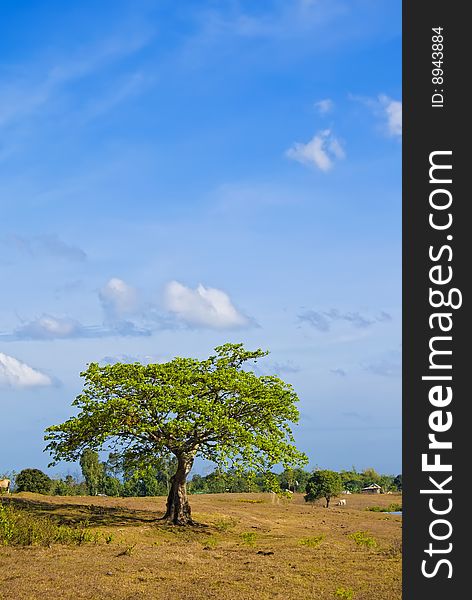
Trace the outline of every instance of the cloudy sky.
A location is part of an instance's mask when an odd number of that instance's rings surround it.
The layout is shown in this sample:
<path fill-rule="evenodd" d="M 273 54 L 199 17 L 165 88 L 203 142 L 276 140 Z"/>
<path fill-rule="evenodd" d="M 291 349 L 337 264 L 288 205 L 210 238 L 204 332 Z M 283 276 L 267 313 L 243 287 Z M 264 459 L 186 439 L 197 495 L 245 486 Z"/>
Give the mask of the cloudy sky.
<path fill-rule="evenodd" d="M 69 417 L 72 401 L 81 388 L 80 371 L 90 361 L 164 361 L 176 355 L 206 357 L 216 345 L 229 341 L 272 350 L 263 368 L 292 383 L 300 396 L 301 424 L 295 428 L 298 445 L 310 456 L 311 464 L 329 468 L 370 467 L 395 474 L 401 470 L 401 3 L 396 0 L 272 0 L 262 3 L 240 1 L 84 0 L 79 3 L 26 1 L 2 7 L 0 29 L 0 407 L 1 414 L 0 473 L 26 467 L 46 468 L 49 457 L 42 452 L 44 428 Z"/>

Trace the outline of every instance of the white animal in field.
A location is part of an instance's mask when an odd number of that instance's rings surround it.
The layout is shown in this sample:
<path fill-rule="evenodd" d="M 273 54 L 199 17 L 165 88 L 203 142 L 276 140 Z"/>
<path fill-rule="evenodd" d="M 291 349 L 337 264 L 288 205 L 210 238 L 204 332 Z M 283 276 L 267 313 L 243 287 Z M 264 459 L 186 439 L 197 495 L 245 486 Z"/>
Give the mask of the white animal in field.
<path fill-rule="evenodd" d="M 10 480 L 8 479 L 1 479 L 0 482 L 0 493 L 5 493 L 3 492 L 10 493 Z"/>
<path fill-rule="evenodd" d="M 337 502 L 337 506 L 345 506 L 346 504 L 346 500 L 344 499 L 342 499 Z"/>

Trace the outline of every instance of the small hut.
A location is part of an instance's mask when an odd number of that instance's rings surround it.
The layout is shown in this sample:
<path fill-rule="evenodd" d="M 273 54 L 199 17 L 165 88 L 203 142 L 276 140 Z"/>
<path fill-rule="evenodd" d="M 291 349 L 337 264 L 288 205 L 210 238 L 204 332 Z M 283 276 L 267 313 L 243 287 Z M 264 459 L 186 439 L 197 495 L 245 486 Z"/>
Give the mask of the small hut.
<path fill-rule="evenodd" d="M 366 494 L 380 494 L 381 492 L 381 486 L 377 484 L 374 483 L 366 487 L 362 488 L 361 493 Z"/>

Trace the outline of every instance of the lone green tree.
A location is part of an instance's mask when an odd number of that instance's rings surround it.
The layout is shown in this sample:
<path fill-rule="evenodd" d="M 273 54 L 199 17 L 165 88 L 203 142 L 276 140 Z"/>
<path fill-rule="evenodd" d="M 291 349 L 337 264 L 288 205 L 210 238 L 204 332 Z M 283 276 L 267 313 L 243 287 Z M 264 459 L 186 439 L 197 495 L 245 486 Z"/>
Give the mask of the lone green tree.
<path fill-rule="evenodd" d="M 85 447 L 99 450 L 106 446 L 134 457 L 142 464 L 160 457 L 175 456 L 176 467 L 170 483 L 164 520 L 181 525 L 193 523 L 185 482 L 197 456 L 215 462 L 220 468 L 237 467 L 266 472 L 277 463 L 285 467 L 307 463 L 306 456 L 296 449 L 290 425 L 298 421 L 297 396 L 292 387 L 274 375 L 257 376 L 247 365 L 269 354 L 263 350 L 247 351 L 242 344 L 226 344 L 215 349 L 215 354 L 204 360 L 189 358 L 175 358 L 168 363 L 144 365 L 137 363 L 100 366 L 92 362 L 82 375 L 86 381 L 83 390 L 73 403 L 79 412 L 64 423 L 46 429 L 46 450 L 51 453 L 54 465 L 61 460 L 77 460 Z"/>
<path fill-rule="evenodd" d="M 97 452 L 89 448 L 85 448 L 80 457 L 80 466 L 90 495 L 97 495 L 104 477 L 104 465 L 99 460 L 99 456 Z"/>
<path fill-rule="evenodd" d="M 328 508 L 331 498 L 338 496 L 342 490 L 342 481 L 340 475 L 336 472 L 328 470 L 317 470 L 312 474 L 307 483 L 306 490 L 305 501 L 314 501 L 321 498 L 325 498 L 326 502 L 326 508 Z"/>
<path fill-rule="evenodd" d="M 52 480 L 45 473 L 38 469 L 34 468 L 29 468 L 22 470 L 16 477 L 15 482 L 16 492 L 31 492 L 43 494 L 47 494 L 51 491 Z"/>

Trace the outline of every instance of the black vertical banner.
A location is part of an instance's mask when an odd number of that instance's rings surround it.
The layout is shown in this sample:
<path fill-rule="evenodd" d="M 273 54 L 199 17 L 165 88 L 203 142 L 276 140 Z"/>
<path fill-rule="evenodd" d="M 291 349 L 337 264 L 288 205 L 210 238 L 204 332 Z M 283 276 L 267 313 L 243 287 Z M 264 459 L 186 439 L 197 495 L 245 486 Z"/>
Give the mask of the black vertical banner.
<path fill-rule="evenodd" d="M 403 369 L 403 461 L 404 489 L 403 512 L 404 541 L 403 560 L 403 596 L 405 600 L 470 597 L 465 564 L 469 562 L 468 537 L 471 506 L 467 489 L 471 474 L 464 461 L 471 455 L 472 432 L 468 420 L 470 399 L 467 378 L 472 377 L 471 352 L 467 346 L 470 328 L 468 279 L 472 277 L 472 231 L 467 217 L 472 201 L 466 182 L 472 169 L 468 164 L 471 153 L 466 147 L 470 126 L 470 106 L 466 109 L 470 51 L 470 25 L 466 16 L 467 3 L 436 1 L 423 2 L 403 1 Z"/>

